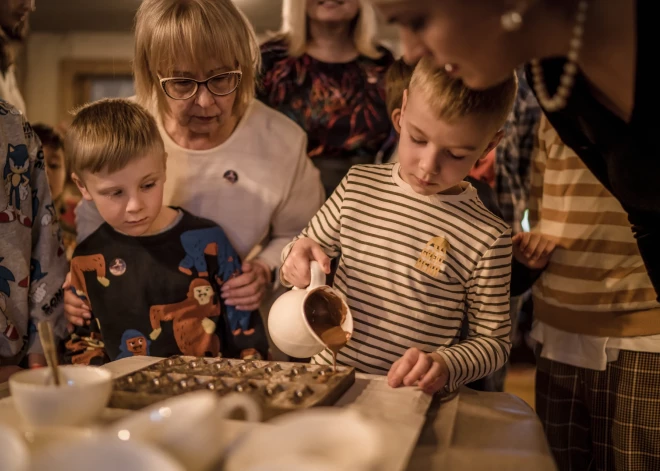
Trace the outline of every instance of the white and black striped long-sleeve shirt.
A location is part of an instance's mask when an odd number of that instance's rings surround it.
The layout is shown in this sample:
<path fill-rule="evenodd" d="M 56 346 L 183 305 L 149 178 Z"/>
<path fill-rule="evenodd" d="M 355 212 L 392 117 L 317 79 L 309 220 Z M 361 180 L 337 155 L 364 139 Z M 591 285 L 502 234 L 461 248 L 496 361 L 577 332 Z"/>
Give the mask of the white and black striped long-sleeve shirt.
<path fill-rule="evenodd" d="M 396 360 L 412 347 L 440 354 L 447 363 L 450 373 L 448 386 L 450 390 L 489 374 L 503 366 L 510 350 L 509 290 L 512 252 L 509 228 L 485 208 L 473 187 L 466 183 L 462 194 L 421 196 L 399 177 L 399 164 L 354 166 L 332 196 L 319 211 L 299 237 L 308 237 L 319 243 L 330 257 L 341 256 L 334 285 L 346 297 L 354 319 L 354 336 L 337 357 L 337 363 L 351 366 L 368 373 L 385 374 Z M 462 319 L 466 316 L 469 324 L 469 337 L 459 342 Z M 330 352 L 324 351 L 312 360 L 318 363 L 332 363 Z M 284 259 L 289 253 L 294 241 L 283 252 Z"/>

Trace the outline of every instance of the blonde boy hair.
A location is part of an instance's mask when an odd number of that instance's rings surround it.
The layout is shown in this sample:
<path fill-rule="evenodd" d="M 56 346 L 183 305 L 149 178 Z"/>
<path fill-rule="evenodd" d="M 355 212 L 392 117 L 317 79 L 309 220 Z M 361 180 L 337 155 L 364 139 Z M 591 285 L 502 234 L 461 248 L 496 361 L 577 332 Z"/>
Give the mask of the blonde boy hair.
<path fill-rule="evenodd" d="M 111 173 L 121 170 L 131 162 L 144 156 L 150 152 L 160 152 L 165 160 L 164 144 L 154 118 L 145 108 L 134 102 L 123 99 L 104 99 L 82 106 L 76 113 L 72 123 L 67 131 L 65 145 L 66 165 L 68 169 L 82 179 L 82 172 L 97 173 L 103 171 Z"/>
<path fill-rule="evenodd" d="M 409 65 L 401 58 L 396 60 L 391 64 L 386 73 L 385 80 L 386 105 L 388 113 L 391 116 L 394 110 L 401 108 L 404 91 L 409 87 L 410 81 L 414 70 L 413 66 Z"/>
<path fill-rule="evenodd" d="M 152 111 L 154 98 L 161 114 L 169 114 L 168 100 L 160 84 L 160 78 L 171 77 L 182 60 L 191 62 L 184 64 L 203 71 L 208 60 L 220 60 L 214 67 L 226 67 L 230 70 L 239 69 L 242 73 L 242 79 L 237 89 L 233 112 L 235 116 L 241 117 L 255 96 L 256 75 L 261 63 L 259 45 L 251 25 L 231 0 L 144 0 L 137 11 L 135 23 L 135 54 L 133 67 L 136 93 L 138 101 Z"/>
<path fill-rule="evenodd" d="M 287 40 L 289 56 L 298 57 L 305 53 L 308 36 L 307 25 L 306 0 L 284 0 L 282 8 L 282 26 L 278 36 Z M 360 10 L 353 26 L 353 39 L 356 49 L 362 55 L 374 59 L 380 58 L 383 54 L 378 48 L 376 40 L 378 29 L 378 24 L 376 14 L 370 3 L 365 0 L 359 0 Z"/>
<path fill-rule="evenodd" d="M 493 116 L 499 128 L 504 124 L 512 108 L 517 92 L 517 79 L 513 71 L 509 78 L 500 84 L 484 90 L 476 90 L 468 88 L 461 79 L 452 77 L 442 68 L 438 68 L 430 58 L 424 57 L 415 67 L 408 91 L 409 96 L 419 93 L 423 94 L 424 98 L 438 118 L 449 120 L 460 118 L 472 114 L 484 114 Z"/>

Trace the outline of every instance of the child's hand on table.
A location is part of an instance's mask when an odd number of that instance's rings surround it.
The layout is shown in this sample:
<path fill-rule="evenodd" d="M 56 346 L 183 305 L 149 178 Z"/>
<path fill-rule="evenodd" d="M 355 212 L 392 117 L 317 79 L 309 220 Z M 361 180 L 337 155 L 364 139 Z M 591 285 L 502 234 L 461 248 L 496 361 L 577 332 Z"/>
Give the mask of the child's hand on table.
<path fill-rule="evenodd" d="M 417 383 L 418 387 L 428 394 L 433 394 L 444 388 L 447 383 L 449 374 L 448 368 L 443 358 L 436 353 L 425 353 L 416 348 L 410 348 L 402 357 L 393 364 L 387 376 L 389 386 L 395 388 L 402 386 L 411 386 Z"/>
<path fill-rule="evenodd" d="M 525 232 L 516 234 L 512 239 L 513 247 L 513 254 L 517 261 L 531 269 L 539 270 L 545 268 L 549 262 L 550 257 L 557 246 L 552 240 L 536 232 Z"/>
<path fill-rule="evenodd" d="M 310 262 L 315 260 L 320 264 L 326 274 L 330 274 L 330 259 L 325 253 L 319 244 L 311 239 L 307 238 L 302 238 L 295 242 L 295 243 L 280 270 L 281 276 L 289 283 L 298 288 L 305 288 L 311 283 Z"/>

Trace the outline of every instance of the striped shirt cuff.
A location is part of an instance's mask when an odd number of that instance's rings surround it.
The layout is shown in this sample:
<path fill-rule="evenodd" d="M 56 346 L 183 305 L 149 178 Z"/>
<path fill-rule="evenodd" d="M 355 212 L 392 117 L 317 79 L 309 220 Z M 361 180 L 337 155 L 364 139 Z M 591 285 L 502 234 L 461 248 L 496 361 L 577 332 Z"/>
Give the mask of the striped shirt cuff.
<path fill-rule="evenodd" d="M 460 384 L 456 384 L 456 379 L 460 376 L 460 372 L 462 369 L 461 365 L 457 362 L 454 356 L 447 353 L 447 347 L 442 346 L 438 348 L 435 352 L 437 354 L 444 360 L 448 370 L 448 379 L 445 388 L 445 393 L 449 393 L 452 392 L 460 387 Z"/>

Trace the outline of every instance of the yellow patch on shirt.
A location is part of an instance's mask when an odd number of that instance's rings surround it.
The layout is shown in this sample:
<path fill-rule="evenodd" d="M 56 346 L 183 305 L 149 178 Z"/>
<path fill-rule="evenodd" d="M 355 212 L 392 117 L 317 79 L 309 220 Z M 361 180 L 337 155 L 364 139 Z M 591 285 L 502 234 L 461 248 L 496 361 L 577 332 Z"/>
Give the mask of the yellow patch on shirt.
<path fill-rule="evenodd" d="M 444 262 L 450 245 L 444 237 L 438 236 L 430 239 L 422 251 L 414 267 L 433 277 L 437 276 L 442 268 Z"/>

